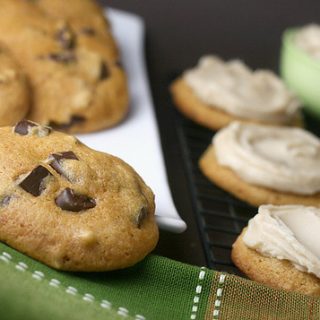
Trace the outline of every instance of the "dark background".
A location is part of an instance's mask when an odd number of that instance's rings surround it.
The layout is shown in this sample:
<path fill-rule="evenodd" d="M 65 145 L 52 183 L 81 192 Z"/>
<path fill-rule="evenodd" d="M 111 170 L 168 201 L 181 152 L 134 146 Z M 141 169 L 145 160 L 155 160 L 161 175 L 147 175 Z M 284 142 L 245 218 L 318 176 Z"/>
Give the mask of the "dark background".
<path fill-rule="evenodd" d="M 265 1 L 259 0 L 209 0 L 205 1 L 177 0 L 137 0 L 109 1 L 99 0 L 101 4 L 135 13 L 144 18 L 146 27 L 146 51 L 149 74 L 164 151 L 170 184 L 177 207 L 181 216 L 188 222 L 188 230 L 180 236 L 161 231 L 160 240 L 156 253 L 185 262 L 201 265 L 206 264 L 191 201 L 180 149 L 175 128 L 174 113 L 171 103 L 168 87 L 170 83 L 181 71 L 194 65 L 200 56 L 207 53 L 216 53 L 225 59 L 238 58 L 244 60 L 251 68 L 271 68 L 277 72 L 282 33 L 288 27 L 301 25 L 313 22 L 320 22 L 320 1 L 276 0 Z"/>

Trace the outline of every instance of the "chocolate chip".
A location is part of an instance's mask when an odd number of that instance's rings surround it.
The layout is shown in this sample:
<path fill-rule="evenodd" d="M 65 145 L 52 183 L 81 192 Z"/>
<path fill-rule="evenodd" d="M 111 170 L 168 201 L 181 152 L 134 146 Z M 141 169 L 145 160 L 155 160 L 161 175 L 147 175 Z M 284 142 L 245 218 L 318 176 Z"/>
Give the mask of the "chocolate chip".
<path fill-rule="evenodd" d="M 74 125 L 79 124 L 85 121 L 85 118 L 81 116 L 73 115 L 75 116 L 72 116 L 69 122 L 70 123 L 58 123 L 54 121 L 52 121 L 48 124 L 52 127 L 57 130 L 66 130 L 70 128 Z"/>
<path fill-rule="evenodd" d="M 46 177 L 52 176 L 52 174 L 44 167 L 40 165 L 39 166 L 32 170 L 29 175 L 24 178 L 19 184 L 19 186 L 27 192 L 35 196 L 40 196 L 43 191 L 44 191 L 46 187 L 44 181 Z"/>
<path fill-rule="evenodd" d="M 63 210 L 71 211 L 73 212 L 77 212 L 88 209 L 93 208 L 97 205 L 96 204 L 95 200 L 85 195 L 75 193 L 75 191 L 69 188 L 66 188 L 61 192 L 55 200 L 56 205 L 62 209 Z"/>
<path fill-rule="evenodd" d="M 53 160 L 50 162 L 50 166 L 58 173 L 68 179 L 68 178 L 66 175 L 62 165 L 63 160 L 79 160 L 75 154 L 71 151 L 66 151 L 68 152 L 63 152 L 50 155 L 50 158 Z"/>
<path fill-rule="evenodd" d="M 137 215 L 135 219 L 135 222 L 138 228 L 140 228 L 143 222 L 146 218 L 148 214 L 148 211 L 146 207 L 142 207 Z"/>
<path fill-rule="evenodd" d="M 16 124 L 14 128 L 14 132 L 20 135 L 36 135 L 40 137 L 48 136 L 51 132 L 51 128 L 46 126 L 43 126 L 34 122 L 27 120 L 22 120 Z"/>
<path fill-rule="evenodd" d="M 96 34 L 96 33 L 95 29 L 94 29 L 90 27 L 84 27 L 80 29 L 80 33 L 81 33 L 88 36 L 95 36 Z"/>
<path fill-rule="evenodd" d="M 72 49 L 75 47 L 76 41 L 75 36 L 68 26 L 66 25 L 64 25 L 61 29 L 57 31 L 56 35 L 56 39 L 58 40 L 60 44 L 63 49 Z"/>
<path fill-rule="evenodd" d="M 11 196 L 5 196 L 1 198 L 0 201 L 0 205 L 1 207 L 9 205 L 9 204 L 11 200 Z"/>
<path fill-rule="evenodd" d="M 65 151 L 67 152 L 63 152 L 50 155 L 56 160 L 59 161 L 65 159 L 79 160 L 77 156 L 73 153 L 75 152 L 69 151 Z"/>
<path fill-rule="evenodd" d="M 99 78 L 100 80 L 104 80 L 108 78 L 110 75 L 109 69 L 107 65 L 105 64 L 107 63 L 102 62 L 100 68 L 100 74 Z"/>
<path fill-rule="evenodd" d="M 48 54 L 46 57 L 49 59 L 59 63 L 63 63 L 66 64 L 71 63 L 76 61 L 76 56 L 73 52 L 69 51 L 62 51 L 64 52 L 52 53 Z"/>
<path fill-rule="evenodd" d="M 21 135 L 28 135 L 29 133 L 29 129 L 33 127 L 37 126 L 37 124 L 28 120 L 22 120 L 16 124 L 14 128 L 14 132 Z"/>
<path fill-rule="evenodd" d="M 119 68 L 123 68 L 123 65 L 121 61 L 119 60 L 118 59 L 115 63 Z"/>

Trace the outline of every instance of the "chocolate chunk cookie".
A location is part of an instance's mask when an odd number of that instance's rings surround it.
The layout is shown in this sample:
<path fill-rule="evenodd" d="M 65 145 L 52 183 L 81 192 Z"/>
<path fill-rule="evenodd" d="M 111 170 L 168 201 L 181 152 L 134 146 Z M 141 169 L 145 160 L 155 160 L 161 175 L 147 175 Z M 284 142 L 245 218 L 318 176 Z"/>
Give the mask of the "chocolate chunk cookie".
<path fill-rule="evenodd" d="M 17 62 L 13 57 L 10 51 L 4 46 L 0 44 L 0 126 L 7 125 L 12 125 L 14 124 L 26 115 L 29 110 L 30 104 L 30 92 L 26 77 Z"/>
<path fill-rule="evenodd" d="M 60 0 L 40 1 L 1 0 L 0 21 L 0 40 L 8 46 L 28 77 L 32 91 L 32 104 L 28 118 L 44 125 L 51 125 L 57 129 L 72 132 L 90 132 L 113 126 L 124 118 L 128 109 L 128 94 L 125 73 L 118 63 L 119 59 L 119 54 L 108 23 L 105 19 L 101 10 L 93 0 L 67 1 Z"/>
<path fill-rule="evenodd" d="M 154 195 L 135 171 L 128 165 L 116 157 L 92 150 L 73 137 L 53 130 L 33 122 L 25 120 L 12 127 L 0 127 L 0 182 L 0 240 L 22 252 L 57 269 L 77 271 L 103 271 L 127 267 L 143 259 L 156 245 L 158 238 L 158 231 L 154 216 Z"/>

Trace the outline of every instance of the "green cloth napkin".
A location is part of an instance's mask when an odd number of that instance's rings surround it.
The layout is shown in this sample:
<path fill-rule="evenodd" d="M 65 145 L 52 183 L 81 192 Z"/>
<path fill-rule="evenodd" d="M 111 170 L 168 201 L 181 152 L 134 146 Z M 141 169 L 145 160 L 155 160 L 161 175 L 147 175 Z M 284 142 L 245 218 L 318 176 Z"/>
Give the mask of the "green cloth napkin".
<path fill-rule="evenodd" d="M 123 319 L 149 320 L 203 319 L 320 319 L 320 299 L 272 289 L 241 278 L 207 269 L 188 265 L 157 256 L 149 256 L 144 261 L 133 267 L 125 270 L 101 273 L 67 273 L 54 270 L 0 243 L 0 320 L 7 320 L 41 320 L 60 320 L 86 319 L 90 320 Z"/>

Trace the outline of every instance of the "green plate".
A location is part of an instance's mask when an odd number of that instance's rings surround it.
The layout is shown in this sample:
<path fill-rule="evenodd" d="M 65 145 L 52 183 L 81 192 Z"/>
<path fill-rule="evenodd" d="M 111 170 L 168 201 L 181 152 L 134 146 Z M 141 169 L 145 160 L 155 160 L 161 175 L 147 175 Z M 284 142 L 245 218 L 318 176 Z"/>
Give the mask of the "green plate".
<path fill-rule="evenodd" d="M 319 61 L 309 55 L 296 45 L 293 40 L 296 33 L 299 29 L 297 28 L 293 28 L 285 31 L 283 36 L 282 43 L 280 66 L 280 72 L 282 77 L 290 89 L 296 93 L 307 109 L 308 111 L 320 118 L 320 59 Z"/>

